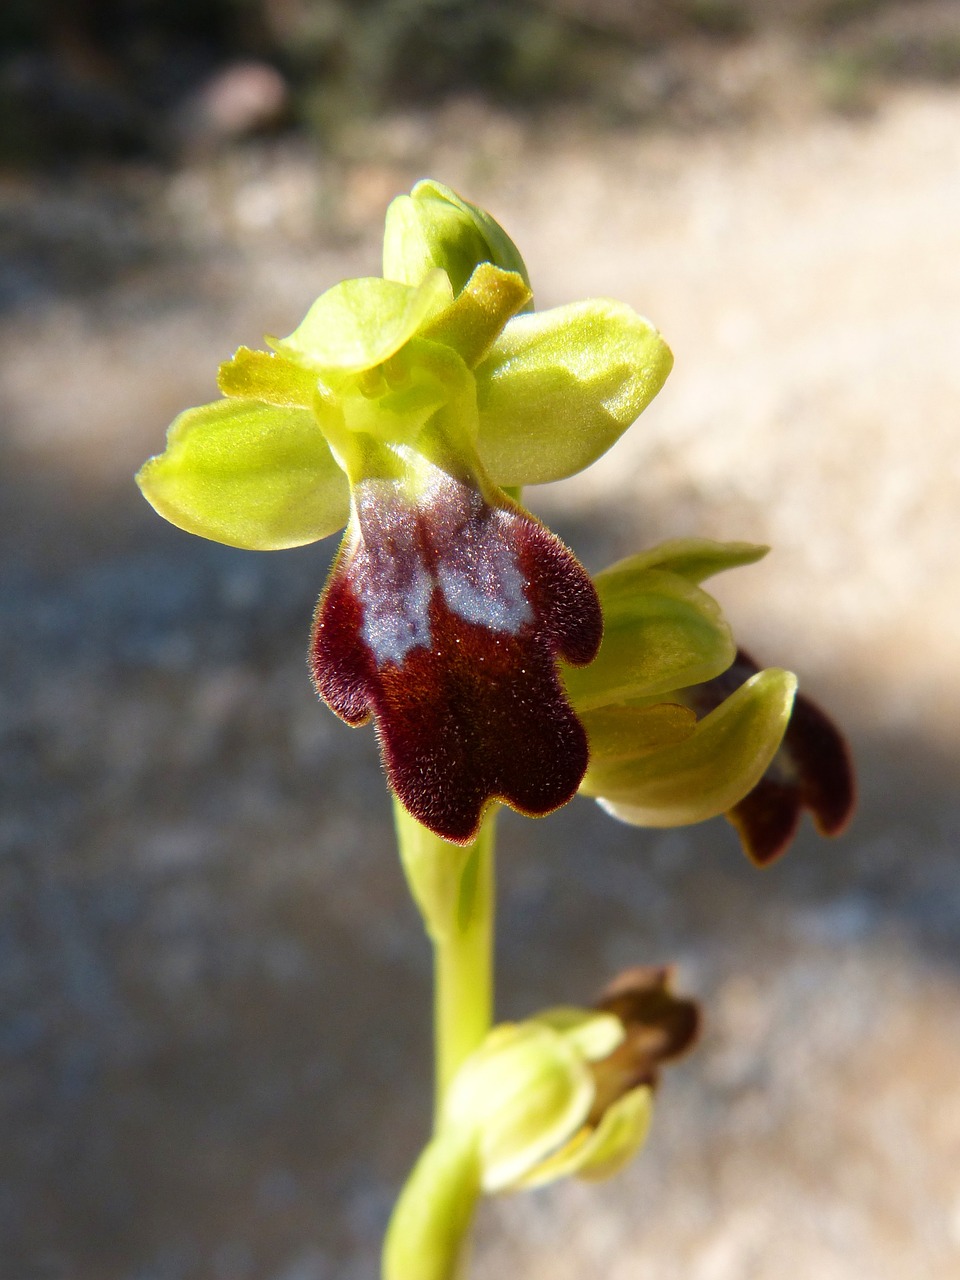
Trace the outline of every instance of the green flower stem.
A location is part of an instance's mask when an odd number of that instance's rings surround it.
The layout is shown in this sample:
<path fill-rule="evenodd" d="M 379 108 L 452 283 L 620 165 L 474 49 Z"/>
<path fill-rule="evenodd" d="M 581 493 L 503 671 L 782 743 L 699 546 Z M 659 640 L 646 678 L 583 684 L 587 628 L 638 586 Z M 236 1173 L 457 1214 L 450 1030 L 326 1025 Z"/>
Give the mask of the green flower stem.
<path fill-rule="evenodd" d="M 449 843 L 423 827 L 395 800 L 395 821 L 402 864 L 413 896 L 419 908 L 434 949 L 435 983 L 435 1029 L 436 1115 L 440 1110 L 448 1085 L 464 1059 L 479 1046 L 493 1023 L 494 857 L 496 808 L 487 813 L 477 839 L 465 848 Z"/>
<path fill-rule="evenodd" d="M 495 835 L 495 818 L 490 816 L 484 824 L 464 868 L 456 924 L 448 935 L 435 940 L 435 1008 L 436 1102 L 438 1111 L 450 1081 L 466 1057 L 478 1047 L 491 1027 L 493 1014 L 494 853 Z"/>

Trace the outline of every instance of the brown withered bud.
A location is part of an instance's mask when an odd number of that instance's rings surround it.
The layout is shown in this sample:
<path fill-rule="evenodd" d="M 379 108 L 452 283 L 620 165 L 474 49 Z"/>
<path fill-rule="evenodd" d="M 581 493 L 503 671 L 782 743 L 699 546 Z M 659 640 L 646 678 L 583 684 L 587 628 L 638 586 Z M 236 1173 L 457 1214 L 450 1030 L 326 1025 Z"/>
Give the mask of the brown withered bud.
<path fill-rule="evenodd" d="M 638 966 L 624 971 L 605 988 L 595 1006 L 599 1011 L 612 1014 L 623 1023 L 625 1039 L 607 1058 L 593 1064 L 596 1086 L 596 1095 L 590 1119 L 594 1124 L 615 1100 L 641 1084 L 656 1087 L 661 1066 L 678 1058 L 690 1049 L 698 1037 L 701 1021 L 699 1006 L 695 1001 L 674 995 L 671 990 L 672 970 L 667 967 Z"/>

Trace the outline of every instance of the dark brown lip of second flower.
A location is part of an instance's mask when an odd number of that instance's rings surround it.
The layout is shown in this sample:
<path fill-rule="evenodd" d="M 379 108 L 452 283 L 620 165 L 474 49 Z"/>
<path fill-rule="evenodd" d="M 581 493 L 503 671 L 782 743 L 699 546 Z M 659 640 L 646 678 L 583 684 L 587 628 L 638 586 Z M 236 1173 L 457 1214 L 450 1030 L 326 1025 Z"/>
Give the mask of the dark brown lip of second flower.
<path fill-rule="evenodd" d="M 746 854 L 756 866 L 768 866 L 786 851 L 798 830 L 804 809 L 809 811 L 819 834 L 827 836 L 839 835 L 848 826 L 856 806 L 856 778 L 848 742 L 829 716 L 810 698 L 798 692 L 780 749 L 758 784 L 725 815 L 737 831 Z M 745 650 L 739 649 L 732 667 L 713 680 L 689 690 L 689 700 L 699 715 L 707 714 L 761 668 Z"/>

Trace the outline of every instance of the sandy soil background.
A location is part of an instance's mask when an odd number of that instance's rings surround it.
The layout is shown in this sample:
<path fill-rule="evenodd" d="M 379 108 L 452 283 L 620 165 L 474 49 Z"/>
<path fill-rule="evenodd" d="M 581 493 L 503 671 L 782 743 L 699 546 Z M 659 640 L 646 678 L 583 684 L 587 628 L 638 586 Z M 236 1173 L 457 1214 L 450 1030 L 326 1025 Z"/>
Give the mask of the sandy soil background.
<path fill-rule="evenodd" d="M 484 1207 L 475 1276 L 595 1280 L 950 1280 L 960 1274 L 960 680 L 956 660 L 960 607 L 960 91 L 928 86 L 892 91 L 870 114 L 843 117 L 797 108 L 730 129 L 592 134 L 570 116 L 532 130 L 468 101 L 385 125 L 368 159 L 332 169 L 295 142 L 249 148 L 163 176 L 147 168 L 0 183 L 2 466 L 0 868 L 0 1275 L 6 1280 L 346 1280 L 372 1276 L 390 1202 L 428 1126 L 429 957 L 398 872 L 371 733 L 348 731 L 313 701 L 303 662 L 306 629 L 332 546 L 261 557 L 204 544 L 166 526 L 142 503 L 129 478 L 179 408 L 213 397 L 215 364 L 237 345 L 292 328 L 315 295 L 342 276 L 377 271 L 379 222 L 389 197 L 429 171 L 493 210 L 525 250 L 541 304 L 610 293 L 648 313 L 672 342 L 677 366 L 657 405 L 589 475 L 527 496 L 593 569 L 649 541 L 685 533 L 770 541 L 769 560 L 716 584 L 741 637 L 764 661 L 791 666 L 849 729 L 861 770 L 862 807 L 850 834 L 831 845 L 805 834 L 781 866 L 754 873 L 725 824 L 649 834 L 617 825 L 585 801 L 542 823 L 502 822 L 499 1011 L 509 1017 L 561 1000 L 586 1000 L 613 970 L 633 962 L 676 961 L 683 987 L 705 1000 L 708 1029 L 699 1051 L 666 1079 L 649 1149 L 632 1170 L 602 1187 L 570 1185 Z M 758 49 L 753 72 L 777 75 L 776 51 Z"/>

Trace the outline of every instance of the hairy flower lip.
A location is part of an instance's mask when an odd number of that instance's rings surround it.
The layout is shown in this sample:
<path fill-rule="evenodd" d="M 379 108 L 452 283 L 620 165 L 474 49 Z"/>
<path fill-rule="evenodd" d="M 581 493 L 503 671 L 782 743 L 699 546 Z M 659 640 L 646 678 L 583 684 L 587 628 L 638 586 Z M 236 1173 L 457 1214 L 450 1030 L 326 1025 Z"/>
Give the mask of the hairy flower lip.
<path fill-rule="evenodd" d="M 425 826 L 455 844 L 474 839 L 486 808 L 497 799 L 528 815 L 544 815 L 565 804 L 576 792 L 587 766 L 587 737 L 567 701 L 555 667 L 558 655 L 570 662 L 589 662 L 599 645 L 603 619 L 588 575 L 552 534 L 513 504 L 491 507 L 466 485 L 447 477 L 426 500 L 412 506 L 380 485 L 360 485 L 355 525 L 347 537 L 316 613 L 310 651 L 313 674 L 320 696 L 347 722 L 356 726 L 375 716 L 388 779 L 405 808 Z"/>

